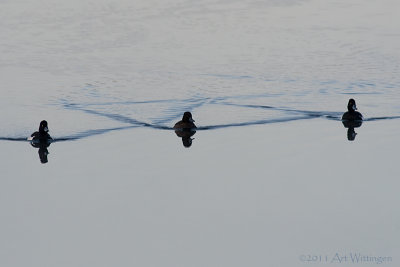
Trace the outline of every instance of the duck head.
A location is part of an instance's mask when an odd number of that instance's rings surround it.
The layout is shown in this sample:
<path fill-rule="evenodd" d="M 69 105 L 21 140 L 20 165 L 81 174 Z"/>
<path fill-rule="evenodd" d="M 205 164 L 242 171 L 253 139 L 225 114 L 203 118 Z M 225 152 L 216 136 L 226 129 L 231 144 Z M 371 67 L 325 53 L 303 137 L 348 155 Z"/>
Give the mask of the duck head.
<path fill-rule="evenodd" d="M 45 120 L 44 120 L 40 122 L 39 131 L 41 133 L 45 133 L 49 132 L 48 125 L 47 121 Z"/>
<path fill-rule="evenodd" d="M 182 121 L 185 122 L 195 122 L 195 120 L 193 120 L 192 115 L 190 112 L 186 112 L 183 114 Z"/>
<path fill-rule="evenodd" d="M 355 112 L 353 111 L 357 110 L 356 103 L 354 99 L 349 99 L 348 105 L 347 107 L 349 112 Z"/>

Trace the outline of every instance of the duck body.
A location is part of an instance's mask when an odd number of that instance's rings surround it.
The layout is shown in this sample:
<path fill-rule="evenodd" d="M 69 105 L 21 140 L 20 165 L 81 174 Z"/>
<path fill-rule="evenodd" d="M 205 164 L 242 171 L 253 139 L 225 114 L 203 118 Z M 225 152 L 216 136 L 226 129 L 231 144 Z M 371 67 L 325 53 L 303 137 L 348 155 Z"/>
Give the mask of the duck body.
<path fill-rule="evenodd" d="M 38 132 L 34 132 L 31 136 L 30 140 L 33 146 L 34 145 L 36 148 L 35 144 L 37 144 L 39 147 L 42 144 L 50 144 L 53 140 L 51 136 L 47 133 L 46 134 L 42 134 Z"/>
<path fill-rule="evenodd" d="M 357 110 L 356 104 L 354 99 L 350 99 L 347 106 L 348 110 L 348 111 L 343 114 L 342 119 L 344 121 L 362 121 L 363 119 L 363 117 L 361 113 L 355 110 Z"/>
<path fill-rule="evenodd" d="M 356 111 L 352 112 L 345 112 L 342 117 L 342 120 L 349 121 L 359 121 L 363 120 L 363 117 L 361 113 Z"/>
<path fill-rule="evenodd" d="M 183 115 L 182 120 L 176 123 L 173 128 L 177 130 L 192 130 L 197 128 L 195 124 L 193 123 L 195 122 L 192 117 L 192 114 L 189 112 L 185 112 Z"/>

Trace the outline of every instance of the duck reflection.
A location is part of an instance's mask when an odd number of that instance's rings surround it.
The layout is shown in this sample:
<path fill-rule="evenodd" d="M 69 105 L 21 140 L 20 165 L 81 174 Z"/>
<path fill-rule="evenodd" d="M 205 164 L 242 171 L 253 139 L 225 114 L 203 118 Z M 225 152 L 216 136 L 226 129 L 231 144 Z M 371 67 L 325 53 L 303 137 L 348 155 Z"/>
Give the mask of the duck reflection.
<path fill-rule="evenodd" d="M 195 130 L 191 129 L 178 129 L 180 130 L 175 130 L 175 133 L 177 136 L 182 138 L 182 142 L 184 147 L 189 148 L 192 144 L 192 140 L 194 140 L 195 139 L 191 137 L 197 132 Z"/>
<path fill-rule="evenodd" d="M 354 141 L 357 134 L 354 129 L 362 126 L 362 121 L 342 121 L 343 124 L 345 128 L 348 128 L 347 133 L 347 137 L 348 141 Z"/>
<path fill-rule="evenodd" d="M 46 149 L 50 146 L 51 142 L 46 140 L 40 140 L 42 141 L 35 140 L 31 140 L 31 145 L 36 148 L 40 148 L 38 150 L 38 152 L 40 160 L 41 163 L 44 164 L 48 162 L 48 158 L 47 157 L 49 153 L 48 149 Z"/>

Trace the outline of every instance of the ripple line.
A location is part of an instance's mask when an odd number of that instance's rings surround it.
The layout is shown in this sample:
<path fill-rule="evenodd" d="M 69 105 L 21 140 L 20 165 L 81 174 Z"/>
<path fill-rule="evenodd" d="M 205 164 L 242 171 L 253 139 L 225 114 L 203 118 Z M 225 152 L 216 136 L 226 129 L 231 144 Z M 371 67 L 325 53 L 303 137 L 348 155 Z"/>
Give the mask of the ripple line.
<path fill-rule="evenodd" d="M 220 104 L 235 106 L 241 107 L 258 108 L 275 110 L 288 112 L 293 113 L 298 113 L 312 117 L 324 117 L 328 119 L 337 120 L 341 120 L 342 112 L 315 111 L 311 111 L 294 109 L 282 108 L 270 106 L 262 105 L 241 104 L 236 104 L 227 102 L 223 102 Z"/>
<path fill-rule="evenodd" d="M 236 123 L 226 124 L 217 125 L 203 126 L 197 128 L 196 130 L 210 130 L 223 128 L 236 127 L 244 126 L 257 125 L 268 124 L 277 123 L 288 122 L 292 121 L 301 120 L 313 119 L 316 117 L 304 116 L 303 117 L 299 117 L 285 118 L 278 119 L 260 120 L 249 122 Z"/>

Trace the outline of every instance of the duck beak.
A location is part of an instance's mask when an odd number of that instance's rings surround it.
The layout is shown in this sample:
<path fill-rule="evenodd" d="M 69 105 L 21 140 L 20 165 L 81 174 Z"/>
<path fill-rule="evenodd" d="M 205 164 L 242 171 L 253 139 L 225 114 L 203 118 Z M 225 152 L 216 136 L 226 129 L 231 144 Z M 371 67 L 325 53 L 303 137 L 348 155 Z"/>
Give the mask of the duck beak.
<path fill-rule="evenodd" d="M 357 108 L 355 104 L 353 106 L 354 111 L 355 110 L 357 110 Z"/>
<path fill-rule="evenodd" d="M 191 122 L 195 122 L 195 119 L 194 121 L 191 117 L 189 120 Z"/>
<path fill-rule="evenodd" d="M 47 132 L 49 131 L 47 127 L 43 127 L 45 128 L 43 129 L 46 133 Z"/>

